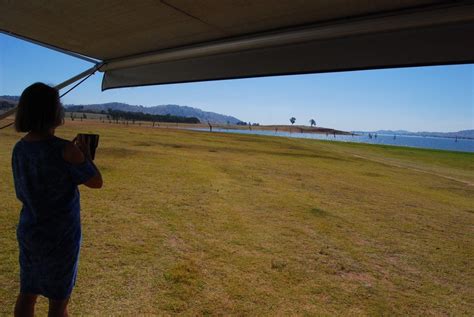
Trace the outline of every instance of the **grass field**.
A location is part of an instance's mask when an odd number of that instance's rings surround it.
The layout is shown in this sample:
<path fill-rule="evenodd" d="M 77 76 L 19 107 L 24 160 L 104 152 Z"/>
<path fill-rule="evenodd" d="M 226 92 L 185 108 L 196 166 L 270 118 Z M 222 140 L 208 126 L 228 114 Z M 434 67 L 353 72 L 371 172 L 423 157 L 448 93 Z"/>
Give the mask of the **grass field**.
<path fill-rule="evenodd" d="M 100 191 L 81 188 L 82 201 L 83 241 L 78 279 L 69 309 L 72 315 L 255 315 L 472 315 L 474 308 L 474 154 L 260 136 L 214 133 L 118 125 L 76 120 L 59 129 L 57 136 L 72 139 L 77 132 L 96 132 L 102 135 L 96 161 L 103 173 L 104 187 Z M 18 253 L 15 231 L 20 205 L 15 197 L 10 166 L 11 149 L 20 136 L 11 129 L 0 130 L 0 315 L 11 314 L 18 288 Z M 43 298 L 38 301 L 38 316 L 45 316 L 47 301 Z"/>

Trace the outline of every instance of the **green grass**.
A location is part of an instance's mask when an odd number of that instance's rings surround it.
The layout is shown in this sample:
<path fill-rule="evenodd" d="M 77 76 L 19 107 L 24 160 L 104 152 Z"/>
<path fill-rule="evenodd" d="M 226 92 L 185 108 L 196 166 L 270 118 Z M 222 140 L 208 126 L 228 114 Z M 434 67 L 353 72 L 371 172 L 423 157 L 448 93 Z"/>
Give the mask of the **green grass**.
<path fill-rule="evenodd" d="M 104 189 L 96 191 L 81 187 L 82 203 L 83 239 L 78 280 L 70 304 L 72 315 L 282 315 L 470 315 L 474 309 L 474 272 L 472 262 L 474 255 L 474 154 L 272 137 L 119 126 L 75 120 L 56 131 L 59 136 L 71 139 L 78 132 L 96 132 L 102 135 L 96 163 L 104 173 Z M 18 254 L 15 232 L 20 204 L 15 198 L 10 165 L 11 149 L 20 135 L 7 128 L 0 131 L 0 315 L 11 313 L 18 290 Z M 38 316 L 45 315 L 47 302 L 40 298 L 38 305 Z"/>

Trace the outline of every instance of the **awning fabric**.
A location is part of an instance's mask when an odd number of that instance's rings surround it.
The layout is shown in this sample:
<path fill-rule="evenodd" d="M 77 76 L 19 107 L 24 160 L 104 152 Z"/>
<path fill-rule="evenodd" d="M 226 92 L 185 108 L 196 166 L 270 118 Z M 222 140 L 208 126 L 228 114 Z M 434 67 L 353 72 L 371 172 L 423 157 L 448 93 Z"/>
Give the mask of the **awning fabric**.
<path fill-rule="evenodd" d="M 103 89 L 133 86 L 273 75 L 313 73 L 334 71 L 474 62 L 474 1 L 384 0 L 209 0 L 205 1 L 187 0 L 162 0 L 122 1 L 112 0 L 90 1 L 16 1 L 0 0 L 0 28 L 3 32 L 45 44 L 62 50 L 87 56 L 104 62 Z"/>

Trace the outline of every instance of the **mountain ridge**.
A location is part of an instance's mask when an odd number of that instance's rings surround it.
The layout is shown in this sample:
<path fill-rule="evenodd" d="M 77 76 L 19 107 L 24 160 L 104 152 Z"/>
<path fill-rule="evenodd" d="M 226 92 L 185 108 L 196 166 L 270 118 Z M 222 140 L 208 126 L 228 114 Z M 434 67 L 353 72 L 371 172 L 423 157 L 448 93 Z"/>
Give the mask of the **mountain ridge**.
<path fill-rule="evenodd" d="M 145 107 L 141 105 L 131 105 L 127 103 L 117 102 L 108 102 L 110 103 L 90 104 L 70 104 L 64 105 L 67 111 L 88 111 L 97 112 L 108 111 L 108 109 L 117 110 L 128 112 L 140 112 L 155 115 L 167 115 L 167 114 L 184 117 L 196 117 L 202 122 L 208 122 L 222 124 L 230 123 L 231 124 L 236 124 L 243 121 L 235 117 L 203 110 L 195 107 L 177 105 L 175 104 L 168 104 L 149 107 Z M 13 103 L 17 103 L 20 97 L 16 96 L 11 96 L 6 95 L 0 96 L 0 100 L 10 101 Z"/>

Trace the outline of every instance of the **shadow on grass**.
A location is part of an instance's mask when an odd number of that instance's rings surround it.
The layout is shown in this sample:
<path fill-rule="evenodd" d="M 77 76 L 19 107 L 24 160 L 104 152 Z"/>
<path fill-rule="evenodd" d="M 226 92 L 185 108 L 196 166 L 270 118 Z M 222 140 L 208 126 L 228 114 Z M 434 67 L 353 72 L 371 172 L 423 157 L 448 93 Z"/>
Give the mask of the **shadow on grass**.
<path fill-rule="evenodd" d="M 98 149 L 98 155 L 103 156 L 120 157 L 118 158 L 130 157 L 138 154 L 142 152 L 141 151 L 130 149 L 118 147 L 104 147 L 106 148 L 102 148 Z"/>
<path fill-rule="evenodd" d="M 372 177 L 382 177 L 384 176 L 378 173 L 372 172 L 365 172 L 361 174 L 367 176 Z"/>
<path fill-rule="evenodd" d="M 320 208 L 316 207 L 315 207 L 310 210 L 310 211 L 314 216 L 321 217 L 325 217 L 331 215 L 328 212 Z"/>

